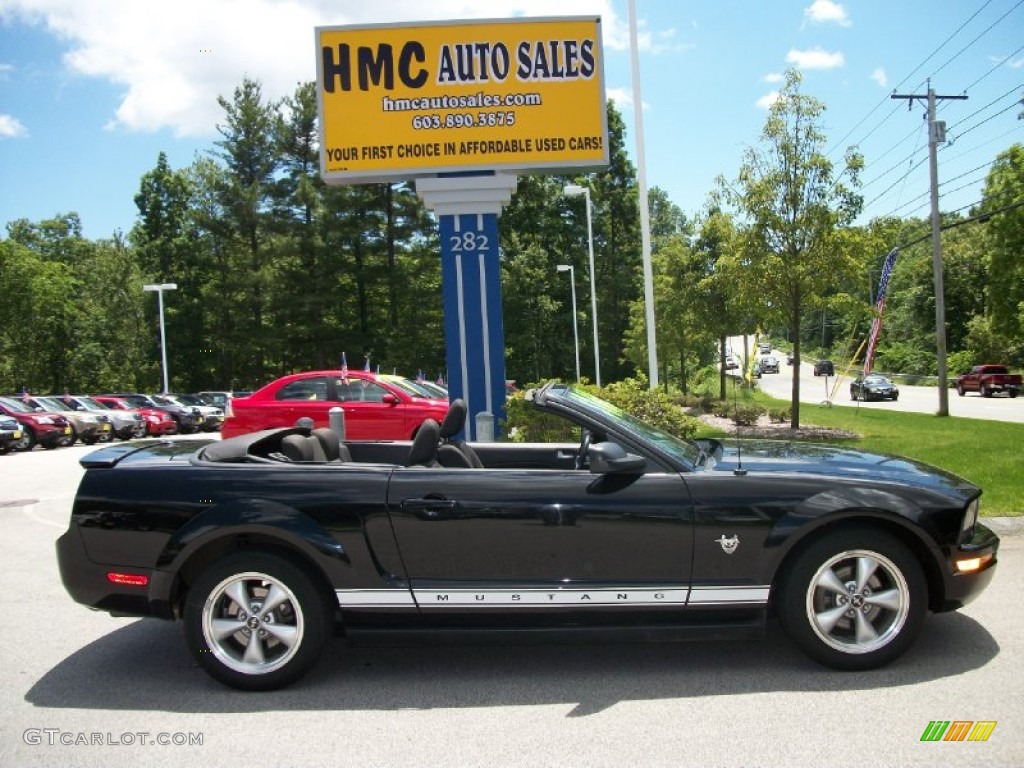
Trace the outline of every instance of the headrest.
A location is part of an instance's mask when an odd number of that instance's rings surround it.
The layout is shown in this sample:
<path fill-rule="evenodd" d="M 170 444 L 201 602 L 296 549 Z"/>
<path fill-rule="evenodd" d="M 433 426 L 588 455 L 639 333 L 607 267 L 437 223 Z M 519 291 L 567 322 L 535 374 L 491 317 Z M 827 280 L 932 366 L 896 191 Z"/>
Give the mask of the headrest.
<path fill-rule="evenodd" d="M 421 465 L 426 466 L 437 466 L 437 462 L 440 428 L 437 422 L 432 419 L 426 419 L 420 427 L 413 441 L 411 448 L 407 466 Z"/>
<path fill-rule="evenodd" d="M 327 462 L 327 457 L 319 439 L 312 436 L 305 436 L 292 434 L 283 438 L 281 442 L 281 452 L 293 462 Z"/>
<path fill-rule="evenodd" d="M 440 426 L 440 438 L 447 440 L 462 431 L 464 427 L 467 414 L 467 406 L 465 401 L 461 398 L 457 398 L 450 403 L 449 408 Z"/>
<path fill-rule="evenodd" d="M 328 462 L 339 461 L 351 462 L 351 455 L 347 447 L 339 441 L 338 434 L 329 428 L 317 428 L 312 431 L 312 436 L 318 440 L 325 455 Z"/>

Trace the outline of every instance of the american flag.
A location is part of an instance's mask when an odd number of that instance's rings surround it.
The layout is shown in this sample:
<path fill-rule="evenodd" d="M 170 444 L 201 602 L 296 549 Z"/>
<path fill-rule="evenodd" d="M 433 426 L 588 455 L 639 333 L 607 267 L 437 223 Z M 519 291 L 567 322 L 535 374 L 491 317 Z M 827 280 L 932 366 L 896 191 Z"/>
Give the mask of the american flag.
<path fill-rule="evenodd" d="M 868 348 L 865 359 L 864 370 L 865 375 L 871 372 L 873 359 L 881 328 L 886 298 L 887 287 L 899 248 L 892 249 L 886 258 L 883 267 L 875 306 L 876 314 L 873 320 L 869 337 Z"/>
<path fill-rule="evenodd" d="M 371 372 L 371 367 L 370 358 L 371 357 L 367 356 L 365 358 L 364 369 L 362 369 L 366 372 Z"/>
<path fill-rule="evenodd" d="M 348 369 L 346 355 L 344 351 L 341 354 L 341 378 L 344 383 L 348 384 Z"/>
<path fill-rule="evenodd" d="M 419 369 L 417 374 L 416 381 L 419 382 L 424 382 L 425 378 L 422 369 Z"/>

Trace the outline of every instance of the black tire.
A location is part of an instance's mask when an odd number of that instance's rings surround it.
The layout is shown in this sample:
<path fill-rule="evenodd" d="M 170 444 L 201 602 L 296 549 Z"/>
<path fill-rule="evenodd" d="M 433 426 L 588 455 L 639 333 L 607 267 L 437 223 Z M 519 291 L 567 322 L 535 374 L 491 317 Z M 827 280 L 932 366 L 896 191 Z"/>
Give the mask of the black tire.
<path fill-rule="evenodd" d="M 921 566 L 911 551 L 891 534 L 876 528 L 858 527 L 834 531 L 814 542 L 799 554 L 779 584 L 778 605 L 780 621 L 797 646 L 815 661 L 836 669 L 853 671 L 877 668 L 892 662 L 907 650 L 920 632 L 927 612 L 927 587 Z M 857 571 L 862 564 L 874 567 L 859 585 Z"/>
<path fill-rule="evenodd" d="M 14 444 L 14 450 L 18 452 L 29 452 L 35 447 L 37 440 L 35 433 L 31 428 L 22 427 L 23 437 Z"/>
<path fill-rule="evenodd" d="M 957 384 L 956 388 L 957 394 L 961 397 L 963 397 L 965 393 L 965 390 L 962 384 Z"/>
<path fill-rule="evenodd" d="M 1018 395 L 1018 390 L 1014 389 L 1009 389 L 1008 391 L 1010 398 L 1016 398 Z"/>
<path fill-rule="evenodd" d="M 979 384 L 979 395 L 982 397 L 992 397 L 992 392 L 983 384 Z"/>
<path fill-rule="evenodd" d="M 333 609 L 330 599 L 306 570 L 284 557 L 261 551 L 241 551 L 228 556 L 209 567 L 190 589 L 185 603 L 184 618 L 186 642 L 198 665 L 215 679 L 233 688 L 251 691 L 274 690 L 295 682 L 314 666 L 331 634 Z M 262 602 L 274 589 L 281 590 L 281 599 L 268 614 L 262 615 Z M 214 629 L 215 621 L 228 628 L 236 626 L 238 630 L 219 638 Z M 241 606 L 233 599 L 240 594 L 250 605 Z M 251 635 L 254 624 L 263 635 Z M 254 605 L 258 606 L 259 616 L 251 610 Z M 281 641 L 285 636 L 293 642 Z"/>

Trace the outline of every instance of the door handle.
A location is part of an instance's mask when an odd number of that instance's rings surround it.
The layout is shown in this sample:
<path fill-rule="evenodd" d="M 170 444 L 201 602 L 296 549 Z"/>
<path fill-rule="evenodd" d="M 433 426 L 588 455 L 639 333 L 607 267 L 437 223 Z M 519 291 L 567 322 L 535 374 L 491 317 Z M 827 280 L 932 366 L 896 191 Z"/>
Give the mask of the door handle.
<path fill-rule="evenodd" d="M 458 507 L 458 502 L 454 500 L 440 499 L 421 498 L 417 499 L 406 499 L 401 502 L 402 511 L 411 512 L 417 517 L 424 520 L 438 520 L 444 518 L 446 514 L 455 511 Z"/>

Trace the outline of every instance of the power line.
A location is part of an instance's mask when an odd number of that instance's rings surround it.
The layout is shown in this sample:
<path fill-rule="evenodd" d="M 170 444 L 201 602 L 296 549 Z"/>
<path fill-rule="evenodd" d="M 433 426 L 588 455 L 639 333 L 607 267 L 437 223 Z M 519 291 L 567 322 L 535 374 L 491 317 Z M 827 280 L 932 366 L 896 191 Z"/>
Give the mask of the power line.
<path fill-rule="evenodd" d="M 1024 0 L 1018 0 L 1017 4 L 1005 13 L 955 54 L 951 57 L 932 73 L 931 77 L 934 78 L 938 73 L 986 34 L 994 27 L 1001 22 L 1024 3 Z"/>
<path fill-rule="evenodd" d="M 901 87 L 938 53 L 993 1 L 987 1 L 969 17 L 935 49 L 923 60 L 902 80 L 894 87 L 893 94 Z M 826 151 L 826 155 L 830 155 L 840 146 L 890 98 L 884 96 L 881 101 L 863 118 L 841 139 L 830 149 Z M 856 144 L 860 144 L 868 138 L 897 111 L 897 107 Z M 924 82 L 918 84 L 914 89 L 919 88 Z"/>
<path fill-rule="evenodd" d="M 949 131 L 950 130 L 979 114 L 1016 91 L 1024 87 L 1024 83 L 1022 83 L 1014 86 L 1006 92 L 967 116 L 949 126 Z M 1014 103 L 1021 103 L 1019 101 Z"/>

